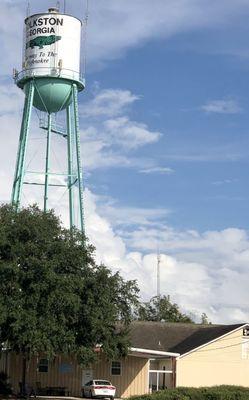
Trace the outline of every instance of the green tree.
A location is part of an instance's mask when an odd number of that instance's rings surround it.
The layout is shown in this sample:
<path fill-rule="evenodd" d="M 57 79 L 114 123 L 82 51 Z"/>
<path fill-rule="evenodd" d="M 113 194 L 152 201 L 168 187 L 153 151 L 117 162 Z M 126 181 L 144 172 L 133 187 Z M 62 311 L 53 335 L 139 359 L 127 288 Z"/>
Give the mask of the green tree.
<path fill-rule="evenodd" d="M 151 298 L 149 302 L 139 304 L 135 312 L 135 318 L 139 320 L 150 321 L 178 322 L 193 323 L 193 320 L 187 315 L 181 312 L 178 305 L 176 303 L 172 303 L 169 296 L 156 296 Z"/>
<path fill-rule="evenodd" d="M 76 230 L 72 232 L 63 228 L 61 222 L 52 211 L 45 213 L 35 206 L 20 210 L 17 214 L 11 206 L 5 205 L 0 207 L 0 342 L 10 350 L 21 354 L 23 361 L 22 387 L 25 388 L 26 361 L 33 355 L 46 354 L 50 359 L 57 353 L 76 355 L 80 363 L 87 365 L 96 359 L 96 346 L 100 346 L 110 359 L 127 354 L 128 346 L 127 332 L 132 315 L 131 311 L 136 303 L 138 290 L 135 281 L 125 281 L 118 273 L 112 274 L 110 270 L 103 265 L 96 265 L 94 258 L 94 248 L 87 243 L 80 232 Z M 121 322 L 118 331 L 116 327 L 117 321 Z"/>
<path fill-rule="evenodd" d="M 202 313 L 201 316 L 201 324 L 207 325 L 208 323 L 209 325 L 212 324 L 211 320 L 210 322 L 206 313 Z"/>

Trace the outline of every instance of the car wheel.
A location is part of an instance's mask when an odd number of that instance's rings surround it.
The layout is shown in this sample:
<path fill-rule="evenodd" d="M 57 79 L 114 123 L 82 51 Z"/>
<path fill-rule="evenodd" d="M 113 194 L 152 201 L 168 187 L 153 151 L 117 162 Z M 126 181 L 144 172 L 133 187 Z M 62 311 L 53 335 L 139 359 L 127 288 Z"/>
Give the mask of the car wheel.
<path fill-rule="evenodd" d="M 114 400 L 114 396 L 110 396 L 110 398 L 109 396 L 110 400 Z"/>

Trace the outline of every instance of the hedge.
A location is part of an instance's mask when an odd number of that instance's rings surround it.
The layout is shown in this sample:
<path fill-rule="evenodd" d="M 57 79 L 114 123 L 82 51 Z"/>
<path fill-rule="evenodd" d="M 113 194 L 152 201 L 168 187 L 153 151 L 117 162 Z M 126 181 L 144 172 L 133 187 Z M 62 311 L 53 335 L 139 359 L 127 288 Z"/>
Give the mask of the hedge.
<path fill-rule="evenodd" d="M 135 400 L 249 400 L 249 388 L 242 387 L 238 386 L 228 386 L 223 385 L 223 386 L 206 387 L 198 388 L 187 388 L 181 387 L 174 389 L 169 389 L 156 392 L 156 393 L 138 396 L 134 396 L 130 399 Z"/>

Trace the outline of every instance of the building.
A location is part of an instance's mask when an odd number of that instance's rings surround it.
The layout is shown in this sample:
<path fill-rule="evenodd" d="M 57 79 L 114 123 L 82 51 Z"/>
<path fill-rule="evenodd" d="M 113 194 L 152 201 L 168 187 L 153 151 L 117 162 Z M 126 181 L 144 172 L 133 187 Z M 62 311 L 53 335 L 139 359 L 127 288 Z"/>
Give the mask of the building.
<path fill-rule="evenodd" d="M 82 369 L 74 358 L 59 355 L 49 362 L 45 357 L 35 357 L 28 363 L 27 381 L 30 386 L 37 389 L 40 394 L 69 394 L 73 396 L 80 396 L 82 385 L 93 378 L 108 379 L 117 387 L 117 397 L 127 397 L 134 395 L 144 394 L 154 390 L 179 386 L 209 386 L 227 384 L 249 386 L 249 324 L 225 325 L 208 325 L 156 322 L 133 322 L 130 331 L 131 346 L 129 355 L 125 359 L 108 361 L 103 354 L 99 352 L 99 362 L 87 369 Z M 7 356 L 3 353 L 0 364 L 0 370 L 5 370 L 8 374 L 15 391 L 18 391 L 19 382 L 21 378 L 21 357 L 10 352 Z"/>
<path fill-rule="evenodd" d="M 195 324 L 138 322 L 133 325 L 132 331 L 133 345 L 137 347 L 139 345 L 145 349 L 161 350 L 176 353 L 176 355 L 166 359 L 162 356 L 150 361 L 149 368 L 149 385 L 150 389 L 161 389 L 165 384 L 167 387 L 184 386 L 195 387 L 227 384 L 249 386 L 249 327 L 247 324 L 227 325 L 203 325 Z"/>

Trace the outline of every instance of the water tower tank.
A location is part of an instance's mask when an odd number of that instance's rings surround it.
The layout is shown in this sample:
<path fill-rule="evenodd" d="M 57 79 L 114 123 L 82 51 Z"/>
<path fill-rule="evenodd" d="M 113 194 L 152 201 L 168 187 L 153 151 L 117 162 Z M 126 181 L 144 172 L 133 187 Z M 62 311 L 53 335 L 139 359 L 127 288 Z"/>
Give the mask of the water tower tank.
<path fill-rule="evenodd" d="M 25 31 L 23 55 L 23 69 L 17 76 L 16 81 L 18 86 L 27 92 L 30 84 L 31 79 L 35 84 L 34 99 L 33 104 L 37 109 L 51 113 L 60 111 L 67 107 L 72 100 L 71 95 L 72 84 L 76 83 L 79 91 L 84 88 L 84 84 L 80 77 L 80 52 L 81 30 L 81 21 L 73 16 L 59 13 L 58 9 L 54 8 L 50 8 L 47 13 L 31 15 L 25 19 Z"/>

